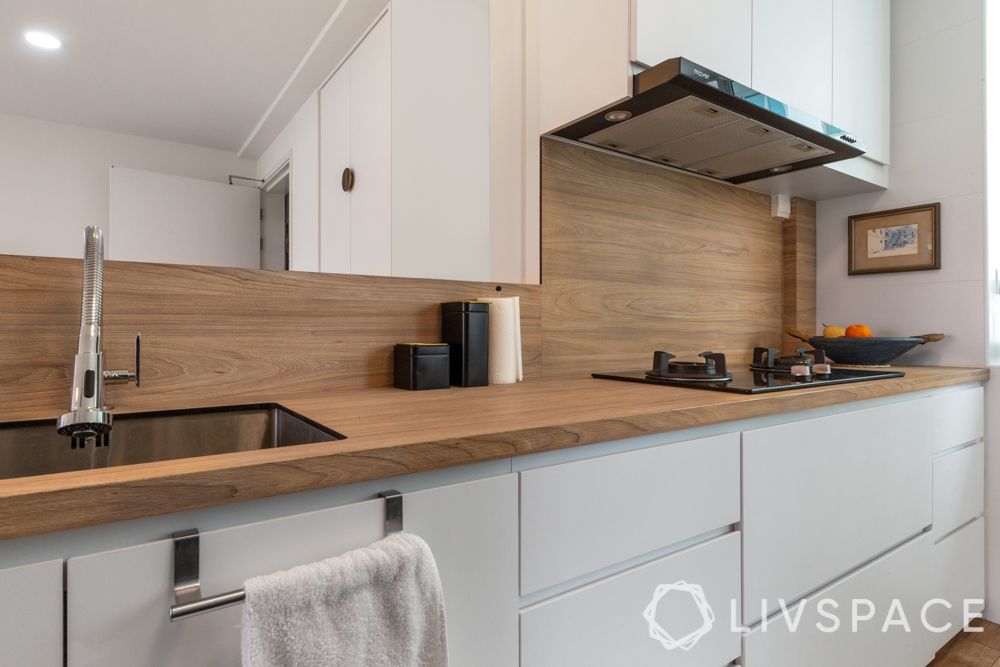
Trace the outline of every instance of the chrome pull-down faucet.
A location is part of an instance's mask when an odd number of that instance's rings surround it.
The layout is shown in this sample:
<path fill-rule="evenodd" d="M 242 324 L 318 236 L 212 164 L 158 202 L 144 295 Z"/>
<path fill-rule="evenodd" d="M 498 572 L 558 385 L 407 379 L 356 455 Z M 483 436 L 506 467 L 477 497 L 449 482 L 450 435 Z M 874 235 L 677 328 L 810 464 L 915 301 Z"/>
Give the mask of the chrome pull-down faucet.
<path fill-rule="evenodd" d="M 85 231 L 85 242 L 83 272 L 83 292 L 78 352 L 75 357 L 70 410 L 59 418 L 57 428 L 60 434 L 72 437 L 74 446 L 83 439 L 108 433 L 112 426 L 112 416 L 104 401 L 104 386 L 106 382 L 126 382 L 134 380 L 139 387 L 140 381 L 139 371 L 140 337 L 136 337 L 136 371 L 104 371 L 101 338 L 103 295 L 104 246 L 102 229 L 89 225 Z"/>

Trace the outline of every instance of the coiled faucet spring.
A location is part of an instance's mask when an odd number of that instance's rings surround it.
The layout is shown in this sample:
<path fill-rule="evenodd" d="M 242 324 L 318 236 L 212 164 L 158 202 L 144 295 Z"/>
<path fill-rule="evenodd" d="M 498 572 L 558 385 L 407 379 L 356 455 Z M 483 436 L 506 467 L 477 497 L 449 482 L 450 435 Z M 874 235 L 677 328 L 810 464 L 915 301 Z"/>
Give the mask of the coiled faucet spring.
<path fill-rule="evenodd" d="M 104 382 L 127 382 L 133 379 L 139 387 L 140 336 L 136 336 L 136 371 L 104 371 L 103 351 L 101 341 L 102 325 L 104 262 L 104 245 L 102 229 L 89 225 L 85 230 L 81 319 L 78 350 L 74 361 L 70 411 L 60 417 L 56 427 L 59 433 L 73 438 L 73 447 L 84 446 L 87 438 L 107 434 L 112 428 L 112 416 L 104 402 Z M 98 438 L 97 443 L 108 443 L 107 438 Z"/>

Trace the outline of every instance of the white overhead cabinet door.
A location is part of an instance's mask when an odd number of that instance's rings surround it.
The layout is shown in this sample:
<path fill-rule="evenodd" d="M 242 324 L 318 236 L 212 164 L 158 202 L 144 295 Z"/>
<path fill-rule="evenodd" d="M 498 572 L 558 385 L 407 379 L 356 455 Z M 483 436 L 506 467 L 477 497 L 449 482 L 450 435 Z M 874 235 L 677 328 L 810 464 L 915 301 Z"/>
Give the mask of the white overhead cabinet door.
<path fill-rule="evenodd" d="M 397 276 L 486 281 L 490 279 L 490 2 L 486 0 L 392 0 L 392 274 Z"/>
<path fill-rule="evenodd" d="M 320 91 L 320 266 L 322 271 L 371 275 L 390 275 L 392 251 L 391 236 L 391 153 L 390 134 L 391 112 L 391 20 L 388 12 L 366 36 L 349 59 Z M 345 169 L 353 173 L 353 186 L 344 187 Z"/>
<path fill-rule="evenodd" d="M 490 33 L 488 0 L 394 0 L 392 8 L 370 31 L 349 58 L 320 91 L 320 265 L 323 272 L 480 280 L 490 278 Z M 354 175 L 353 187 L 346 192 L 342 182 L 346 168 Z"/>
<path fill-rule="evenodd" d="M 889 163 L 890 121 L 890 0 L 834 0 L 832 90 L 832 109 L 830 120 L 839 127 L 859 137 L 867 147 L 866 158 L 884 164 Z"/>
<path fill-rule="evenodd" d="M 634 59 L 651 67 L 670 58 L 683 57 L 746 85 L 751 83 L 751 31 L 752 0 L 636 0 Z"/>
<path fill-rule="evenodd" d="M 342 177 L 344 170 L 351 169 L 350 63 L 345 63 L 319 92 L 320 124 L 320 223 L 319 242 L 320 271 L 332 273 L 351 273 L 351 194 L 342 187 Z"/>
<path fill-rule="evenodd" d="M 110 217 L 107 232 L 109 259 L 117 260 L 260 269 L 260 193 L 254 188 L 116 166 L 110 168 Z"/>
<path fill-rule="evenodd" d="M 832 63 L 833 55 L 832 32 L 832 0 L 753 0 L 753 21 L 752 88 L 821 120 L 829 120 L 832 115 Z"/>

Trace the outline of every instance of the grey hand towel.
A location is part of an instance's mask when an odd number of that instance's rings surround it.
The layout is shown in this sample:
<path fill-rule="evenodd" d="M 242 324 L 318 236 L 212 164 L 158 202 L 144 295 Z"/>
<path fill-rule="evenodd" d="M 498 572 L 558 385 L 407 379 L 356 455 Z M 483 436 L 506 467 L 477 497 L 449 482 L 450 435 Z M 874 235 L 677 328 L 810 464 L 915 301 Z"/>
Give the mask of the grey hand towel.
<path fill-rule="evenodd" d="M 442 667 L 448 665 L 443 597 L 438 570 L 429 546 L 419 537 L 400 532 L 367 547 L 326 560 L 246 581 L 242 631 L 242 664 L 246 667 L 316 667 L 323 666 Z"/>

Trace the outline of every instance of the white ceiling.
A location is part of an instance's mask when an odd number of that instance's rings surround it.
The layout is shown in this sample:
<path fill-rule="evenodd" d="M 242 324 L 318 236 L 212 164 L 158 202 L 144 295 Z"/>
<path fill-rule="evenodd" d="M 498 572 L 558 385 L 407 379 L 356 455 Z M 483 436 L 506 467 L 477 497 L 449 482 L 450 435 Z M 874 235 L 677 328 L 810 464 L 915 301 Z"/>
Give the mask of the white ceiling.
<path fill-rule="evenodd" d="M 234 151 L 247 141 L 341 3 L 330 0 L 3 0 L 0 16 L 0 112 Z M 46 51 L 30 46 L 23 37 L 25 29 L 49 31 L 63 40 L 62 50 Z"/>

